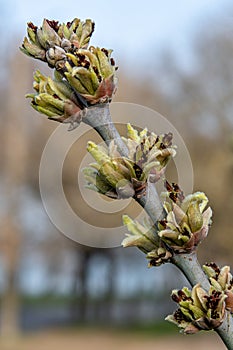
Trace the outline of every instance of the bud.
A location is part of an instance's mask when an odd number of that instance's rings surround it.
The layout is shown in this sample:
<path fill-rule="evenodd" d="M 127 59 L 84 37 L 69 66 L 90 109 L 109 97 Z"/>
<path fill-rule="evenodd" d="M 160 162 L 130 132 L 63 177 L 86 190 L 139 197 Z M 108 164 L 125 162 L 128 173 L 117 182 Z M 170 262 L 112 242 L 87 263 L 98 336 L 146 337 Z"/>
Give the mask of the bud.
<path fill-rule="evenodd" d="M 89 142 L 87 149 L 90 152 L 97 162 L 97 164 L 91 166 L 98 170 L 98 174 L 100 175 L 102 180 L 105 179 L 107 187 L 111 186 L 111 191 L 104 194 L 115 198 L 121 199 L 133 197 L 138 199 L 146 193 L 147 185 L 148 181 L 154 181 L 158 179 L 165 170 L 165 166 L 170 158 L 170 157 L 175 155 L 174 147 L 170 146 L 165 149 L 165 144 L 161 150 L 161 141 L 165 135 L 158 136 L 153 133 L 148 135 L 146 129 L 139 133 L 133 129 L 131 125 L 128 125 L 128 139 L 122 138 L 129 150 L 129 158 L 121 157 L 113 140 L 110 143 L 108 147 L 98 146 L 92 142 Z M 90 176 L 87 180 L 90 185 L 89 187 L 93 188 L 94 178 L 90 181 Z M 96 187 L 99 193 L 103 193 L 103 189 Z M 97 173 L 92 172 L 93 176 L 95 177 Z M 136 142 L 136 133 L 138 138 Z M 135 135 L 131 140 L 133 134 Z M 166 150 L 166 157 L 164 153 Z"/>
<path fill-rule="evenodd" d="M 41 74 L 38 70 L 35 73 L 33 86 L 36 92 L 35 94 L 29 94 L 25 96 L 32 99 L 31 104 L 34 109 L 41 113 L 47 115 L 51 119 L 62 122 L 71 116 L 76 115 L 77 117 L 80 115 L 81 110 L 75 97 L 73 91 L 65 81 L 57 79 L 60 77 L 57 74 L 54 80 Z"/>
<path fill-rule="evenodd" d="M 115 157 L 119 154 L 113 144 L 113 140 L 109 147 L 105 146 L 97 145 L 93 142 L 88 142 L 87 149 L 89 153 L 93 156 L 97 163 L 92 164 L 88 167 L 83 170 L 84 175 L 87 182 L 87 188 L 93 189 L 100 193 L 112 198 L 121 199 L 129 198 L 134 196 L 135 194 L 131 180 L 131 176 L 130 171 L 127 166 L 127 163 L 123 157 Z"/>
<path fill-rule="evenodd" d="M 113 94 L 115 93 L 117 81 L 116 76 L 116 69 L 114 60 L 111 56 L 112 50 L 92 46 L 88 48 L 89 42 L 94 29 L 94 23 L 89 19 L 82 23 L 77 17 L 73 21 L 66 24 L 60 24 L 56 21 L 44 20 L 41 28 L 37 28 L 34 24 L 28 22 L 28 37 L 25 37 L 21 49 L 24 53 L 37 59 L 47 62 L 50 68 L 54 68 L 63 75 L 82 102 L 84 107 L 101 103 L 106 103 L 111 102 Z"/>
<path fill-rule="evenodd" d="M 116 89 L 116 78 L 115 73 L 116 69 L 114 61 L 111 57 L 111 50 L 96 48 L 92 46 L 88 49 L 81 49 L 75 52 L 75 54 L 67 54 L 68 60 L 65 66 L 66 70 L 65 74 L 66 78 L 72 87 L 91 105 L 101 103 L 110 102 Z"/>
<path fill-rule="evenodd" d="M 127 236 L 122 242 L 122 247 L 130 247 L 135 246 L 145 253 L 147 258 L 149 261 L 148 267 L 158 266 L 169 261 L 172 255 L 170 252 L 168 252 L 162 242 L 159 241 L 156 230 L 152 223 L 145 219 L 142 225 L 137 221 L 132 219 L 128 216 L 124 214 L 123 219 L 124 226 L 125 225 L 129 232 L 126 236 Z"/>
<path fill-rule="evenodd" d="M 154 249 L 150 252 L 147 254 L 147 258 L 149 261 L 148 267 L 156 266 L 160 266 L 160 265 L 171 261 L 172 255 L 172 253 L 166 249 L 165 245 L 163 245 L 163 242 L 160 242 L 160 246 L 159 247 Z"/>
<path fill-rule="evenodd" d="M 197 284 L 193 287 L 192 291 L 185 287 L 181 290 L 174 290 L 172 293 L 172 299 L 178 303 L 179 307 L 174 314 L 166 317 L 166 320 L 176 324 L 183 330 L 185 334 L 192 334 L 196 333 L 201 330 L 209 330 L 218 328 L 222 324 L 225 314 L 225 302 L 226 296 L 221 292 L 211 289 L 208 293 Z"/>
<path fill-rule="evenodd" d="M 25 37 L 21 48 L 22 52 L 36 59 L 39 59 L 48 63 L 50 67 L 57 67 L 57 63 L 62 60 L 65 63 L 67 59 L 66 53 L 70 53 L 75 54 L 78 49 L 86 49 L 88 46 L 90 38 L 94 30 L 94 23 L 89 19 L 82 23 L 77 17 L 73 21 L 66 24 L 61 24 L 57 21 L 45 19 L 43 21 L 42 27 L 39 28 L 30 22 L 27 29 L 28 37 Z"/>
<path fill-rule="evenodd" d="M 156 236 L 151 227 L 148 228 L 143 225 L 142 225 L 137 221 L 132 220 L 129 216 L 125 215 L 123 215 L 123 223 L 127 228 L 130 233 L 125 235 L 128 236 L 123 240 L 122 245 L 123 247 L 136 246 L 144 252 L 147 253 L 151 251 L 155 248 L 157 248 L 157 243 Z"/>
<path fill-rule="evenodd" d="M 230 272 L 230 268 L 229 266 L 225 266 L 220 269 L 215 263 L 211 263 L 209 264 L 203 265 L 203 269 L 208 277 L 212 288 L 218 291 L 225 293 L 226 297 L 225 304 L 226 302 L 226 309 L 230 311 L 231 312 L 233 312 L 233 277 L 231 273 Z"/>
<path fill-rule="evenodd" d="M 158 135 L 152 132 L 150 133 L 146 128 L 139 132 L 135 129 L 128 123 L 127 128 L 128 133 L 127 134 L 128 138 L 122 138 L 127 145 L 129 150 L 129 158 L 134 160 L 139 173 L 141 171 L 140 179 L 143 181 L 148 179 L 151 182 L 157 182 L 161 177 L 164 174 L 166 166 L 171 158 L 175 156 L 176 152 L 175 150 L 176 146 L 172 146 L 172 133 L 166 134 Z M 169 142 L 165 141 L 169 138 Z"/>
<path fill-rule="evenodd" d="M 58 46 L 61 44 L 61 39 L 57 33 L 58 28 L 59 26 L 57 21 L 50 21 L 46 19 L 44 19 L 43 22 L 42 27 L 38 29 L 37 30 L 36 32 L 37 38 L 41 46 L 46 50 L 47 50 L 51 47 Z"/>
<path fill-rule="evenodd" d="M 37 36 L 37 27 L 35 26 L 30 22 L 29 24 L 28 22 L 27 34 L 28 32 L 28 37 L 29 38 L 25 37 L 21 48 L 20 49 L 21 51 L 27 55 L 43 61 L 47 60 L 46 59 L 46 51 L 44 48 L 40 43 Z"/>
<path fill-rule="evenodd" d="M 60 46 L 55 46 L 50 48 L 49 48 L 46 53 L 46 57 L 48 64 L 52 67 L 53 67 L 58 63 L 66 59 L 66 55 L 65 50 L 59 47 Z"/>
<path fill-rule="evenodd" d="M 167 181 L 165 185 L 168 191 L 167 193 L 163 194 L 165 198 L 164 207 L 166 214 L 165 218 L 158 223 L 159 233 L 158 233 L 162 240 L 177 253 L 189 253 L 196 249 L 197 245 L 207 236 L 209 227 L 211 221 L 212 211 L 210 207 L 204 210 L 208 202 L 208 200 L 205 194 L 200 191 L 185 197 L 178 185 L 174 184 L 170 185 Z"/>
<path fill-rule="evenodd" d="M 80 19 L 76 18 L 71 22 L 66 23 L 68 24 L 62 24 L 59 26 L 58 33 L 59 35 L 62 39 L 62 46 L 67 46 L 68 50 L 66 50 L 71 52 L 77 49 L 83 48 L 87 48 L 91 37 L 94 30 L 94 23 L 93 21 L 89 19 L 85 20 L 85 22 L 81 22 Z M 69 41 L 70 43 L 71 44 L 67 45 Z M 74 49 L 71 48 L 73 47 Z"/>

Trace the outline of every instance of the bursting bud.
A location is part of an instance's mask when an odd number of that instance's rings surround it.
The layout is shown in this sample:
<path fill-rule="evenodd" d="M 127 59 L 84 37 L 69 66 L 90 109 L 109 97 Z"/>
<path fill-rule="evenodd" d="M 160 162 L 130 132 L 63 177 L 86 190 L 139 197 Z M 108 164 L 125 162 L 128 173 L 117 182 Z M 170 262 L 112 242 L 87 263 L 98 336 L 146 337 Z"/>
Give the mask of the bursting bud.
<path fill-rule="evenodd" d="M 46 61 L 46 51 L 45 49 L 40 43 L 37 36 L 37 27 L 35 26 L 30 22 L 29 24 L 28 22 L 27 34 L 28 32 L 28 37 L 25 37 L 21 48 L 20 49 L 21 51 L 27 55 L 39 60 Z"/>
<path fill-rule="evenodd" d="M 137 247 L 145 253 L 147 253 L 151 251 L 155 248 L 157 248 L 158 240 L 155 233 L 148 223 L 146 224 L 144 221 L 144 225 L 141 224 L 137 221 L 132 220 L 129 216 L 125 215 L 123 215 L 123 223 L 127 228 L 129 232 L 129 233 L 125 235 L 127 236 L 122 242 L 122 246 L 125 247 L 135 246 Z"/>
<path fill-rule="evenodd" d="M 77 92 L 86 100 L 88 104 L 93 105 L 99 103 L 103 103 L 110 102 L 115 91 L 117 82 L 115 73 L 116 69 L 114 60 L 111 57 L 112 50 L 96 47 L 91 46 L 89 49 L 79 49 L 73 54 L 67 54 L 68 59 L 65 65 L 65 71 L 64 73 L 67 80 L 76 92 Z"/>
<path fill-rule="evenodd" d="M 39 28 L 30 22 L 27 29 L 28 37 L 25 37 L 21 48 L 22 52 L 32 57 L 47 62 L 50 68 L 55 68 L 68 82 L 71 87 L 79 97 L 84 107 L 101 103 L 106 103 L 111 102 L 112 97 L 116 90 L 117 79 L 116 78 L 116 68 L 114 60 L 111 56 L 112 50 L 92 46 L 88 47 L 91 36 L 94 30 L 94 23 L 89 19 L 82 23 L 77 17 L 73 21 L 66 24 L 61 24 L 57 21 L 44 19 L 42 26 Z"/>
<path fill-rule="evenodd" d="M 64 122 L 68 117 L 76 115 L 78 121 L 78 116 L 80 116 L 80 122 L 81 120 L 81 111 L 72 89 L 69 86 L 61 77 L 56 71 L 55 75 L 55 79 L 52 79 L 43 75 L 37 70 L 34 75 L 34 81 L 33 86 L 36 93 L 26 95 L 27 98 L 31 98 L 31 104 L 34 109 L 43 114 L 47 115 L 49 119 L 52 119 L 60 122 Z"/>
<path fill-rule="evenodd" d="M 104 145 L 97 145 L 93 142 L 88 142 L 87 150 L 93 157 L 97 163 L 90 164 L 90 166 L 83 169 L 83 172 L 87 183 L 86 187 L 94 190 L 111 198 L 120 199 L 124 199 L 132 197 L 136 194 L 135 193 L 131 179 L 131 170 L 132 166 L 129 161 L 125 157 L 120 157 L 113 140 L 108 147 Z"/>
<path fill-rule="evenodd" d="M 233 313 L 233 277 L 231 273 L 230 272 L 230 268 L 229 266 L 225 266 L 220 269 L 215 263 L 208 263 L 210 264 L 203 265 L 203 269 L 207 276 L 208 276 L 211 286 L 211 288 L 224 293 L 226 295 L 226 299 L 225 301 L 226 305 L 226 309 Z"/>
<path fill-rule="evenodd" d="M 127 138 L 122 137 L 127 146 L 129 151 L 129 158 L 134 161 L 136 170 L 135 171 L 139 174 L 140 172 L 140 180 L 143 181 L 157 182 L 165 173 L 166 166 L 171 158 L 175 156 L 176 152 L 176 146 L 172 146 L 172 140 L 173 136 L 172 133 L 158 135 L 153 132 L 148 132 L 147 127 L 141 131 L 137 131 L 131 124 L 127 124 Z"/>
<path fill-rule="evenodd" d="M 202 330 L 209 330 L 218 328 L 222 324 L 225 314 L 225 302 L 226 296 L 222 292 L 211 289 L 208 293 L 197 284 L 193 287 L 192 291 L 185 287 L 181 290 L 174 290 L 172 293 L 172 298 L 177 304 L 178 302 L 179 307 L 173 314 L 166 317 L 166 320 L 171 322 L 177 325 L 182 329 L 185 334 L 194 334 Z"/>
<path fill-rule="evenodd" d="M 205 210 L 208 200 L 205 194 L 200 191 L 185 197 L 179 186 L 173 183 L 171 186 L 166 180 L 165 184 L 167 191 L 164 195 L 165 198 L 164 207 L 166 213 L 165 218 L 158 223 L 159 233 L 158 233 L 162 240 L 176 253 L 190 253 L 195 250 L 198 244 L 207 236 L 209 227 L 211 221 L 212 211 L 210 207 Z"/>
<path fill-rule="evenodd" d="M 116 198 L 121 199 L 133 197 L 137 199 L 144 195 L 146 192 L 148 181 L 154 182 L 158 180 L 165 170 L 166 165 L 171 157 L 176 154 L 169 137 L 169 144 L 165 142 L 167 135 L 162 135 L 158 136 L 153 133 L 149 135 L 146 129 L 139 133 L 128 123 L 128 138 L 122 138 L 129 150 L 129 157 L 121 157 L 113 140 L 110 142 L 109 146 L 102 146 L 89 142 L 87 148 L 97 162 L 84 169 L 84 174 L 86 178 L 88 187 L 108 196 L 112 198 Z"/>
<path fill-rule="evenodd" d="M 164 263 L 169 262 L 172 255 L 169 251 L 167 251 L 164 245 L 159 239 L 157 234 L 156 229 L 148 220 L 144 220 L 143 224 L 141 224 L 137 221 L 132 219 L 126 215 L 123 216 L 123 223 L 127 228 L 129 232 L 126 237 L 122 242 L 122 247 L 131 247 L 135 246 L 145 253 L 147 258 L 149 261 L 148 267 L 159 266 Z"/>
<path fill-rule="evenodd" d="M 66 53 L 74 53 L 79 49 L 83 48 L 83 49 L 87 48 L 91 36 L 94 30 L 94 23 L 89 19 L 82 23 L 77 17 L 73 21 L 66 24 L 61 24 L 57 21 L 44 19 L 41 27 L 39 28 L 29 21 L 27 31 L 28 37 L 25 37 L 21 48 L 22 52 L 34 58 L 47 62 L 50 67 L 55 67 L 63 66 L 67 58 Z"/>

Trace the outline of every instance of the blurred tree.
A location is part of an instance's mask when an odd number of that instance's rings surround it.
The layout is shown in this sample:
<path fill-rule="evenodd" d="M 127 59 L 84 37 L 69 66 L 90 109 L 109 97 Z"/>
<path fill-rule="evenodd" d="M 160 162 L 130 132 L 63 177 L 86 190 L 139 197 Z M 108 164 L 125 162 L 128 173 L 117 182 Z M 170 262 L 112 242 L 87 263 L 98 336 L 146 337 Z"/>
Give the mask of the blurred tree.
<path fill-rule="evenodd" d="M 232 241 L 231 219 L 233 207 L 232 197 L 233 193 L 231 183 L 231 170 L 232 156 L 229 145 L 229 141 L 232 137 L 233 125 L 232 111 L 233 105 L 233 63 L 232 59 L 233 51 L 233 40 L 228 26 L 216 26 L 209 31 L 204 25 L 196 36 L 193 46 L 193 63 L 189 70 L 184 71 L 169 51 L 164 52 L 163 61 L 155 69 L 158 74 L 157 84 L 162 84 L 163 98 L 166 102 L 164 113 L 178 129 L 185 140 L 191 154 L 195 178 L 195 189 L 202 190 L 207 193 L 214 211 L 213 225 L 210 234 L 210 238 L 203 243 L 203 247 L 199 251 L 205 260 L 215 256 L 227 263 L 232 263 Z M 207 243 L 209 249 L 205 250 Z"/>
<path fill-rule="evenodd" d="M 29 147 L 27 133 L 27 125 L 24 112 L 23 104 L 19 102 L 21 98 L 19 91 L 24 91 L 27 87 L 30 72 L 27 68 L 23 71 L 24 79 L 22 79 L 22 72 L 15 63 L 16 58 L 20 65 L 21 56 L 17 53 L 15 58 L 8 62 L 8 83 L 6 92 L 7 100 L 5 101 L 5 112 L 3 126 L 4 124 L 4 133 L 2 138 L 3 142 L 2 146 L 5 156 L 2 162 L 3 190 L 3 196 L 5 204 L 5 211 L 1 227 L 1 239 L 3 252 L 5 256 L 7 281 L 4 295 L 2 299 L 1 314 L 1 332 L 5 335 L 12 335 L 18 331 L 19 323 L 18 317 L 19 313 L 19 303 L 17 289 L 17 277 L 20 254 L 22 234 L 18 219 L 19 212 L 21 205 L 22 189 L 25 184 L 26 175 L 25 171 L 26 167 Z M 16 112 L 15 106 L 18 107 Z"/>

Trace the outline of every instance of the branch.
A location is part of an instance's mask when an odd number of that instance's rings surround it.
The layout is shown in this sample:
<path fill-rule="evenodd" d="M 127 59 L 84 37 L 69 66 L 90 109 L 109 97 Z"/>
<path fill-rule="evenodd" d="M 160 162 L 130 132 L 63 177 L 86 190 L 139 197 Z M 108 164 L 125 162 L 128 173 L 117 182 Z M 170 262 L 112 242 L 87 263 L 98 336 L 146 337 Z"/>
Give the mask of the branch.
<path fill-rule="evenodd" d="M 121 155 L 127 157 L 128 155 L 128 151 L 127 147 L 120 136 L 120 135 L 112 121 L 109 108 L 109 104 L 104 104 L 99 104 L 95 106 L 91 107 L 85 109 L 86 113 L 84 119 L 83 117 L 83 122 L 92 127 L 98 132 L 101 137 L 106 143 L 108 145 L 112 139 L 116 144 Z"/>
<path fill-rule="evenodd" d="M 98 106 L 90 107 L 86 111 L 84 119 L 83 117 L 83 122 L 93 127 L 107 144 L 113 139 L 114 139 L 119 151 L 121 155 L 127 157 L 128 153 L 128 149 L 119 134 L 115 126 L 112 121 L 108 104 L 99 104 Z M 192 252 L 191 254 L 178 254 L 174 255 L 171 262 L 181 270 L 192 286 L 200 283 L 204 289 L 209 290 L 210 286 L 208 279 L 200 265 L 197 258 L 196 252 Z M 155 225 L 158 219 L 162 219 L 164 213 L 162 204 L 154 184 L 149 183 L 146 194 L 136 200 L 145 210 L 152 220 Z M 233 350 L 233 319 L 230 313 L 227 311 L 222 325 L 217 328 L 216 331 L 219 335 L 229 350 Z"/>
<path fill-rule="evenodd" d="M 189 254 L 178 254 L 174 255 L 172 259 L 172 263 L 178 267 L 183 273 L 187 279 L 190 283 L 192 287 L 197 284 L 200 283 L 202 287 L 208 291 L 210 287 L 210 284 L 207 277 L 201 267 L 198 261 L 196 252 L 193 252 Z"/>
<path fill-rule="evenodd" d="M 217 328 L 216 331 L 219 335 L 226 346 L 228 350 L 233 350 L 233 319 L 232 315 L 228 312 L 227 312 L 223 322 L 222 325 Z"/>

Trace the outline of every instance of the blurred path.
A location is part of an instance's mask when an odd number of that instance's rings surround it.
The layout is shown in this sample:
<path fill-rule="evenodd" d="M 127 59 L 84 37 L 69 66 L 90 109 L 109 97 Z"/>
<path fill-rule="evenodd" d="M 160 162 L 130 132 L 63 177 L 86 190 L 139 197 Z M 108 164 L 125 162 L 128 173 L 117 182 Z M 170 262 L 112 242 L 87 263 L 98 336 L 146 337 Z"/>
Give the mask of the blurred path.
<path fill-rule="evenodd" d="M 26 335 L 23 337 L 16 339 L 0 339 L 0 349 L 3 350 L 65 350 L 77 350 L 81 349 L 90 350 L 119 350 L 123 349 L 130 350 L 142 350 L 146 349 L 161 350 L 169 349 L 176 350 L 188 349 L 189 350 L 204 350 L 208 349 L 215 350 L 224 350 L 225 348 L 223 344 L 214 333 L 212 334 L 201 334 L 197 336 L 184 336 L 184 335 L 161 337 L 157 338 L 144 335 L 139 336 L 134 333 L 122 333 L 114 331 L 92 330 L 59 330 L 47 331 Z"/>

